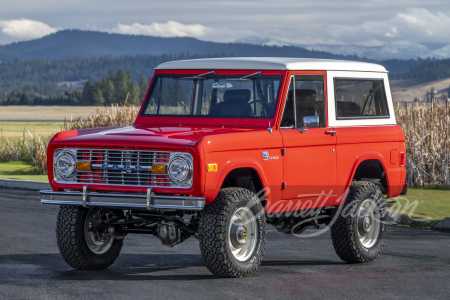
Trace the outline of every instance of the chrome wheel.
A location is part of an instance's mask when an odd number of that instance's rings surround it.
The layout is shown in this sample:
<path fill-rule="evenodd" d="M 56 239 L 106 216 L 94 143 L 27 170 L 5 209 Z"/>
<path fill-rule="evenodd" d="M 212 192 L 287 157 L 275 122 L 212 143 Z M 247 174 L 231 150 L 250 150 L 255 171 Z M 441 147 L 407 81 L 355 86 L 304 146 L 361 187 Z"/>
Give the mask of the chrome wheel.
<path fill-rule="evenodd" d="M 365 199 L 361 204 L 358 211 L 358 236 L 361 243 L 365 248 L 370 248 L 377 242 L 380 230 L 379 208 L 375 202 L 371 199 Z"/>
<path fill-rule="evenodd" d="M 241 207 L 236 210 L 231 219 L 229 230 L 229 245 L 232 253 L 235 258 L 239 261 L 246 261 L 253 253 L 255 249 L 257 241 L 258 236 L 256 220 L 255 216 L 249 208 L 245 207 Z"/>
<path fill-rule="evenodd" d="M 111 247 L 114 241 L 114 239 L 107 232 L 103 232 L 97 229 L 95 230 L 89 230 L 90 228 L 94 228 L 102 223 L 101 215 L 99 211 L 91 209 L 87 214 L 84 227 L 84 233 L 86 242 L 89 248 L 93 253 L 98 254 L 103 254 L 107 252 Z"/>

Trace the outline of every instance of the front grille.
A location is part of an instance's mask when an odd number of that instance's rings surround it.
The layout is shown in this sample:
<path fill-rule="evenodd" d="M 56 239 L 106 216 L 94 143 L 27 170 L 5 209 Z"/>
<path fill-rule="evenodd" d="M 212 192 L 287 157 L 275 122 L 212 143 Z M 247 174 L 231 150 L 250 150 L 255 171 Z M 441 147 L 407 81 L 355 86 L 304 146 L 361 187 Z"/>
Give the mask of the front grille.
<path fill-rule="evenodd" d="M 86 161 L 90 161 L 92 165 L 92 171 L 78 171 L 76 179 L 77 183 L 106 184 L 116 185 L 163 186 L 171 186 L 171 182 L 167 174 L 151 174 L 151 166 L 154 164 L 168 164 L 170 157 L 170 153 L 166 152 L 128 150 L 79 149 L 78 149 L 76 150 L 77 162 Z"/>

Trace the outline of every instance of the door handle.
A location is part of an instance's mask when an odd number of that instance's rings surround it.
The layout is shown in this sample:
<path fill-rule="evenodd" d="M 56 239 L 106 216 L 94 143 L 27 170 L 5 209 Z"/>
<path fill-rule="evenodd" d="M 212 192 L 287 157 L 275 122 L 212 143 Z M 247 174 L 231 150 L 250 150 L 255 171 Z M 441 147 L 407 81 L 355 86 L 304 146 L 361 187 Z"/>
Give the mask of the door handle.
<path fill-rule="evenodd" d="M 335 136 L 337 134 L 336 131 L 325 131 L 325 134 L 331 134 L 331 136 Z"/>

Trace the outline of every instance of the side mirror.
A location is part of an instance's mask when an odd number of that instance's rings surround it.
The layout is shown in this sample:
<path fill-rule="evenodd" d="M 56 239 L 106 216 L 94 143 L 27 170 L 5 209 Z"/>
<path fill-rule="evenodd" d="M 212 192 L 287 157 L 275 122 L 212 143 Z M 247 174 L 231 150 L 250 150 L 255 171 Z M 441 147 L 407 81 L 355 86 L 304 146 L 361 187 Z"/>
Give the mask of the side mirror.
<path fill-rule="evenodd" d="M 310 128 L 319 127 L 319 116 L 305 116 L 303 119 L 303 123 L 304 127 Z"/>

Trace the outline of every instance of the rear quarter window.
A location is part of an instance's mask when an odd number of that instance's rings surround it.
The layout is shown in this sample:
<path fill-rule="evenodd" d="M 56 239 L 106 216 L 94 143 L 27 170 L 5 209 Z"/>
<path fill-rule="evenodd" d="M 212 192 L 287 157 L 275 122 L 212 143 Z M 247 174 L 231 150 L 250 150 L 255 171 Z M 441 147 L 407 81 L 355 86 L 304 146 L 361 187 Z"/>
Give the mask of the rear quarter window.
<path fill-rule="evenodd" d="M 335 78 L 334 82 L 335 90 L 336 118 L 337 120 L 348 119 L 360 119 L 383 118 L 389 118 L 389 112 L 383 79 L 361 79 Z"/>

